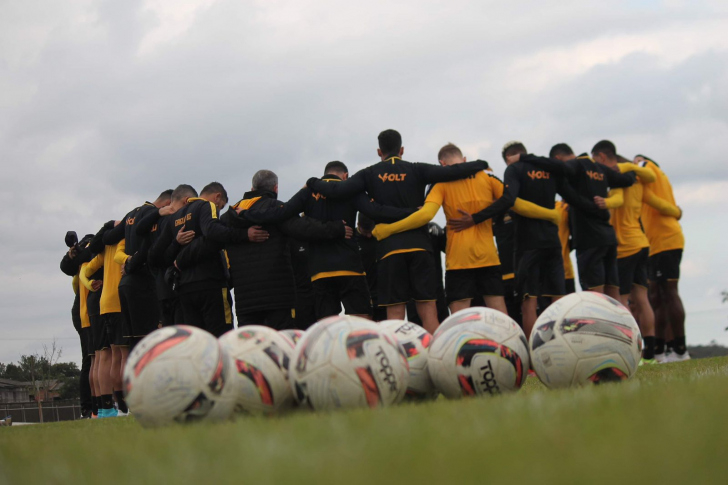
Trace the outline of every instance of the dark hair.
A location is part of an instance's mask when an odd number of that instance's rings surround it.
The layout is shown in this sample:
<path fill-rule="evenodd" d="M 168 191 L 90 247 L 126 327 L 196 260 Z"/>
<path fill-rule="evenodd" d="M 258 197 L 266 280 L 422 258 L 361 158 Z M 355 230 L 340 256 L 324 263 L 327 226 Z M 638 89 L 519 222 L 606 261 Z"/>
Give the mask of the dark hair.
<path fill-rule="evenodd" d="M 397 156 L 402 146 L 402 139 L 400 133 L 392 129 L 388 129 L 381 132 L 378 136 L 379 149 L 385 157 Z"/>
<path fill-rule="evenodd" d="M 574 155 L 573 151 L 569 145 L 565 143 L 561 143 L 554 145 L 551 149 L 549 153 L 549 158 L 554 158 L 559 155 Z"/>
<path fill-rule="evenodd" d="M 174 201 L 185 200 L 192 197 L 198 197 L 198 192 L 190 185 L 186 184 L 182 184 L 175 188 L 171 195 L 171 199 Z"/>
<path fill-rule="evenodd" d="M 502 150 L 502 157 L 505 161 L 508 156 L 514 155 L 518 153 L 524 154 L 528 153 L 526 148 L 522 142 L 518 141 L 512 141 L 505 144 Z"/>
<path fill-rule="evenodd" d="M 226 191 L 222 184 L 218 182 L 211 182 L 203 188 L 199 195 L 219 193 L 221 194 L 224 201 L 226 204 L 228 201 L 228 196 Z"/>
<path fill-rule="evenodd" d="M 339 161 L 330 161 L 325 167 L 324 174 L 329 174 L 333 172 L 336 173 L 348 173 L 348 168 L 343 162 Z"/>
<path fill-rule="evenodd" d="M 448 143 L 439 150 L 438 155 L 438 160 L 444 160 L 452 156 L 457 156 L 462 157 L 462 151 L 455 145 L 451 143 Z"/>
<path fill-rule="evenodd" d="M 358 215 L 358 224 L 363 231 L 369 232 L 373 231 L 375 227 L 375 222 L 370 218 L 360 212 Z"/>
<path fill-rule="evenodd" d="M 173 189 L 169 189 L 164 191 L 159 195 L 158 199 L 167 199 L 171 198 L 172 192 L 173 194 Z"/>
<path fill-rule="evenodd" d="M 615 145 L 610 141 L 606 140 L 602 140 L 595 144 L 591 151 L 592 155 L 597 153 L 601 153 L 605 154 L 608 158 L 613 159 L 617 157 L 616 149 Z"/>
<path fill-rule="evenodd" d="M 272 171 L 263 169 L 255 173 L 252 180 L 252 188 L 255 190 L 267 190 L 272 191 L 278 183 L 278 176 Z"/>

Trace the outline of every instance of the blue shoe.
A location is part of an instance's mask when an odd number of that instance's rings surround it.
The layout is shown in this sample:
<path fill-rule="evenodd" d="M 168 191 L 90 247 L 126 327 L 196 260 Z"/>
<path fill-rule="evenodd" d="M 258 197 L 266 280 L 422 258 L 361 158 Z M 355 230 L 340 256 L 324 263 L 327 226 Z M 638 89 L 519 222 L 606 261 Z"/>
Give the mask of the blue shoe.
<path fill-rule="evenodd" d="M 117 417 L 118 413 L 118 411 L 114 408 L 110 408 L 112 409 L 100 409 L 98 414 L 98 418 L 106 418 Z"/>

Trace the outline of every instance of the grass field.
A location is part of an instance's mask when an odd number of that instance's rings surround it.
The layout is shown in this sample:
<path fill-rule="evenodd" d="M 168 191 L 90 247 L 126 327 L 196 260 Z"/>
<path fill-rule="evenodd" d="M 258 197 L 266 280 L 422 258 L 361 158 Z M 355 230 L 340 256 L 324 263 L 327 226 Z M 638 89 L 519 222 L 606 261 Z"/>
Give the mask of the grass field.
<path fill-rule="evenodd" d="M 373 411 L 359 410 L 326 414 L 297 413 L 279 418 L 242 418 L 227 424 L 200 424 L 152 430 L 143 429 L 131 418 L 71 422 L 0 429 L 0 483 L 243 483 L 247 484 L 292 483 L 382 484 L 397 483 L 548 483 L 685 484 L 728 483 L 728 357 L 641 368 L 636 377 L 627 383 L 551 392 L 531 377 L 520 393 L 493 398 L 435 402 Z"/>

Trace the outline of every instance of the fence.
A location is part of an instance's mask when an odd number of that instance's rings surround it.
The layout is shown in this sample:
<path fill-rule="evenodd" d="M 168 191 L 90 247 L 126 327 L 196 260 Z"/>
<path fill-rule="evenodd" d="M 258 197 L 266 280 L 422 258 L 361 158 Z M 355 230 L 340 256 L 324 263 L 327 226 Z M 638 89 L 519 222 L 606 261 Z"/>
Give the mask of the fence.
<path fill-rule="evenodd" d="M 68 401 L 47 401 L 42 403 L 43 417 L 43 422 L 54 422 L 80 419 L 81 415 L 81 410 L 79 400 L 70 400 Z M 14 422 L 19 422 L 40 423 L 38 402 L 27 402 L 25 403 L 14 403 L 0 404 L 0 419 L 10 416 Z"/>

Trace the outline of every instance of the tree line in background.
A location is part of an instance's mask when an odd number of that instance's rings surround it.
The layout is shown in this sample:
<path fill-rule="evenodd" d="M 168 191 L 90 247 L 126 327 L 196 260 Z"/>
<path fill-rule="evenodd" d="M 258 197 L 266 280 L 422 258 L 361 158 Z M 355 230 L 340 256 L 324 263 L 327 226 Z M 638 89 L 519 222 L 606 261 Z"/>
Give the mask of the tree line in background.
<path fill-rule="evenodd" d="M 42 400 L 63 399 L 78 399 L 80 384 L 80 370 L 75 362 L 60 362 L 61 351 L 54 342 L 49 346 L 44 345 L 44 354 L 23 355 L 17 363 L 0 363 L 0 378 L 27 383 L 31 389 L 31 395 L 42 396 Z"/>

